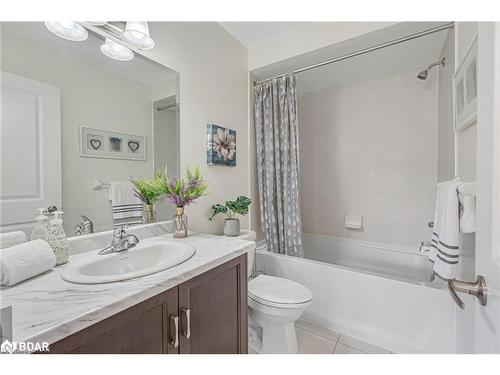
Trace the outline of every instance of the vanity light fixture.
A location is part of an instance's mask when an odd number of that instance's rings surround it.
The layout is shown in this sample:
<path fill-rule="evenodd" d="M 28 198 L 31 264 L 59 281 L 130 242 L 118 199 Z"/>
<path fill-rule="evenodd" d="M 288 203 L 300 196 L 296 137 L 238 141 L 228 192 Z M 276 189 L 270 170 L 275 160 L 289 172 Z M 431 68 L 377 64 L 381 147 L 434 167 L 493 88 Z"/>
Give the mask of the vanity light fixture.
<path fill-rule="evenodd" d="M 58 36 L 67 40 L 74 41 L 85 41 L 88 37 L 88 33 L 86 29 L 75 21 L 62 21 L 58 22 L 45 22 L 45 25 L 49 31 Z"/>
<path fill-rule="evenodd" d="M 112 59 L 120 61 L 129 61 L 133 59 L 134 55 L 133 51 L 123 45 L 116 42 L 106 37 L 105 43 L 101 45 L 100 49 L 103 54 Z"/>
<path fill-rule="evenodd" d="M 148 22 L 127 21 L 123 30 L 119 23 L 111 23 L 107 21 L 86 21 L 81 24 L 74 21 L 63 21 L 61 22 L 45 22 L 45 25 L 50 32 L 62 38 L 73 41 L 85 41 L 88 37 L 88 29 L 95 31 L 106 38 L 105 43 L 101 45 L 100 49 L 103 54 L 112 59 L 120 61 L 129 61 L 133 59 L 134 55 L 133 49 L 147 50 L 153 48 L 155 44 L 154 40 L 150 37 Z M 122 41 L 129 44 L 130 48 L 120 42 Z"/>
<path fill-rule="evenodd" d="M 152 49 L 155 44 L 153 40 L 150 35 L 148 23 L 146 22 L 127 21 L 125 29 L 122 33 L 122 39 L 131 45 L 137 48 L 145 50 Z"/>

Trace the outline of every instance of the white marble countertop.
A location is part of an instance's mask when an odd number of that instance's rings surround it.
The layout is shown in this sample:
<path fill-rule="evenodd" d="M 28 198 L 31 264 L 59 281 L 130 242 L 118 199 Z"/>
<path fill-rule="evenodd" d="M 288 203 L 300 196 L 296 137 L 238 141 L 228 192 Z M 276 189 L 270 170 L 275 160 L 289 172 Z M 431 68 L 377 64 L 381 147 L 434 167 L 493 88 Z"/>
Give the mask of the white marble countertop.
<path fill-rule="evenodd" d="M 51 271 L 9 288 L 4 287 L 0 291 L 2 307 L 12 305 L 13 341 L 32 341 L 53 343 L 67 336 L 175 286 L 255 248 L 255 243 L 235 238 L 205 234 L 192 234 L 186 238 L 177 240 L 191 244 L 197 251 L 191 259 L 173 268 L 140 278 L 105 284 L 84 285 L 66 282 L 60 277 L 64 266 L 56 267 Z M 172 239 L 172 234 L 164 234 L 156 238 Z M 70 256 L 70 262 L 79 258 L 83 254 L 78 254 Z"/>

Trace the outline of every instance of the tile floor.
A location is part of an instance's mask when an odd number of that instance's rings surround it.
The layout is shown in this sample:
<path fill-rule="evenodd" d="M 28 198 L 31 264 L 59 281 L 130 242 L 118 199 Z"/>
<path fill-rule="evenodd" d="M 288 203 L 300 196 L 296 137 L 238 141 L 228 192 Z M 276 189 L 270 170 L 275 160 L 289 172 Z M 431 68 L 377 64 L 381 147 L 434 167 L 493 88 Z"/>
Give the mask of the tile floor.
<path fill-rule="evenodd" d="M 297 336 L 299 349 L 299 354 L 391 354 L 391 352 L 382 348 L 367 343 L 353 338 L 346 335 L 331 331 L 302 320 L 299 320 L 296 325 Z"/>

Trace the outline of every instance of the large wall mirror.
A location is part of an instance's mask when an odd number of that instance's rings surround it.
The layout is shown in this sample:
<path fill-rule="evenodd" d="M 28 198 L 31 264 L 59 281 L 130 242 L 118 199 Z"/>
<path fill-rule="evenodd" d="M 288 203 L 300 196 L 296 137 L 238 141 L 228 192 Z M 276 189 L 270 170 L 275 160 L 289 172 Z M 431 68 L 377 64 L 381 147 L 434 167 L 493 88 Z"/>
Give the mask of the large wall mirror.
<path fill-rule="evenodd" d="M 81 214 L 91 219 L 95 232 L 114 228 L 109 188 L 111 182 L 127 182 L 132 178 L 152 176 L 153 171 L 167 167 L 169 175 L 177 177 L 179 173 L 179 77 L 176 72 L 137 53 L 128 61 L 113 60 L 100 52 L 105 38 L 91 30 L 87 39 L 79 42 L 69 41 L 52 34 L 42 22 L 3 22 L 1 26 L 1 170 L 0 202 L 1 206 L 1 232 L 24 230 L 29 236 L 38 209 L 53 206 L 64 212 L 64 227 L 68 236 L 75 235 L 75 229 L 82 221 Z M 157 208 L 157 221 L 172 217 L 171 207 L 160 204 Z"/>

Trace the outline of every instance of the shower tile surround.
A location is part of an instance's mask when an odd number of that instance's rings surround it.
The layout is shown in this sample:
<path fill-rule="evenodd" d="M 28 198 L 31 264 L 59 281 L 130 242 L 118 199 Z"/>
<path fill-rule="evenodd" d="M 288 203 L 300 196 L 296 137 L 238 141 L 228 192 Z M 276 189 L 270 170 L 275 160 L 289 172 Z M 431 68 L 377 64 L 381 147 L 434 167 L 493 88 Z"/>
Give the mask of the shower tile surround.
<path fill-rule="evenodd" d="M 425 81 L 418 80 L 415 73 L 420 70 L 416 69 L 365 81 L 302 93 L 298 97 L 298 110 L 300 127 L 302 212 L 304 232 L 399 245 L 417 249 L 420 241 L 427 240 L 431 235 L 426 223 L 433 219 L 435 189 L 437 178 L 437 82 L 435 72 Z M 344 228 L 344 215 L 363 216 L 363 228 L 358 230 Z"/>

